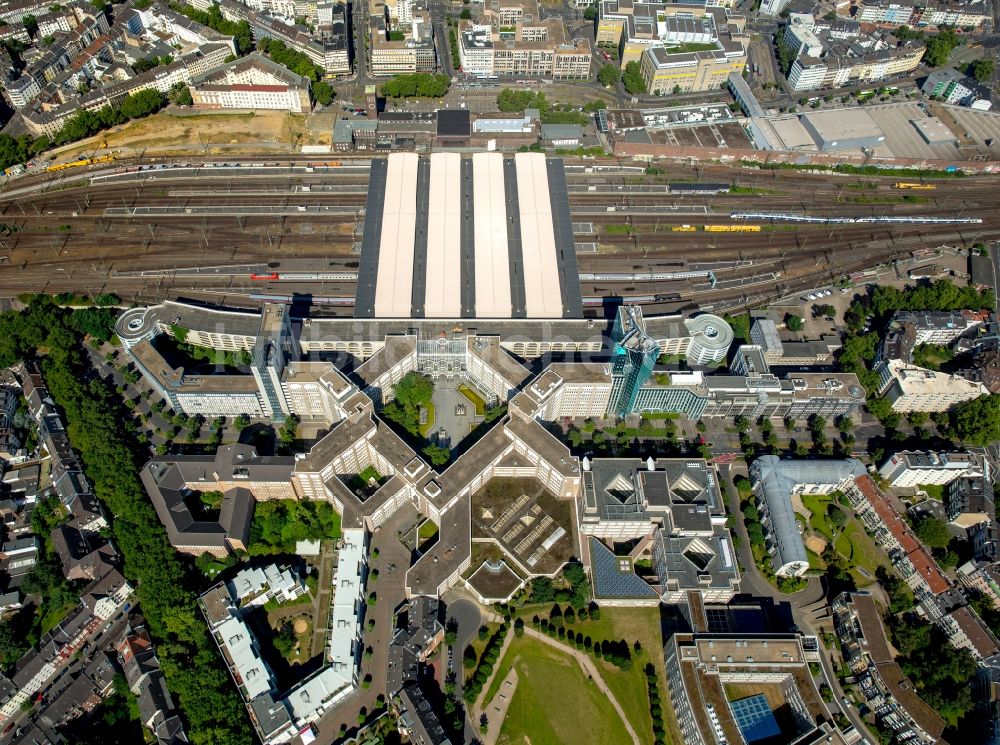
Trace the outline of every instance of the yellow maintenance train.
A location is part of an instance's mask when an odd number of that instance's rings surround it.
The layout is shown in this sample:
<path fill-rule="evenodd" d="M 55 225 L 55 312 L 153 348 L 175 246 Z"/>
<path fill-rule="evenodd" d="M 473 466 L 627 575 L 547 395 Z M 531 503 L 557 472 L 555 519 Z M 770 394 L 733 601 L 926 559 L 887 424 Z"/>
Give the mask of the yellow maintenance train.
<path fill-rule="evenodd" d="M 57 172 L 69 169 L 110 162 L 115 161 L 115 156 L 111 154 L 93 158 L 86 158 L 66 163 L 49 165 L 46 169 L 47 172 Z"/>

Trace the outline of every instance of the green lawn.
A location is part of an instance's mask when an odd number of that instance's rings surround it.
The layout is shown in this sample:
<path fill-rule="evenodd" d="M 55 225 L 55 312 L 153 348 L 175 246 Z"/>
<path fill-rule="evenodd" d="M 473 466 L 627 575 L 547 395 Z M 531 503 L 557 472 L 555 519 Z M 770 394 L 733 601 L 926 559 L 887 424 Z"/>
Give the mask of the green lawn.
<path fill-rule="evenodd" d="M 376 482 L 380 482 L 382 478 L 378 471 L 372 466 L 368 466 L 358 475 L 366 485 L 369 480 L 373 480 Z"/>
<path fill-rule="evenodd" d="M 428 432 L 433 429 L 435 422 L 435 411 L 433 403 L 428 402 L 424 408 L 427 412 L 427 420 L 426 424 L 418 426 L 419 432 L 422 437 L 427 437 Z"/>
<path fill-rule="evenodd" d="M 837 552 L 847 559 L 851 566 L 851 572 L 860 588 L 873 583 L 877 566 L 886 564 L 886 557 L 867 534 L 858 520 L 851 515 L 844 530 L 838 534 L 834 546 Z M 827 517 L 827 506 L 835 502 L 830 495 L 809 495 L 803 494 L 801 498 L 804 506 L 811 511 L 810 525 L 813 530 L 827 538 L 828 541 L 832 540 L 835 530 Z M 857 568 L 863 569 L 869 576 L 858 572 Z M 810 566 L 814 564 L 810 556 Z M 818 568 L 821 561 L 817 561 Z"/>
<path fill-rule="evenodd" d="M 498 739 L 499 745 L 562 745 L 584 738 L 590 742 L 612 745 L 630 743 L 621 720 L 610 703 L 598 690 L 596 684 L 585 676 L 575 660 L 540 641 L 526 636 L 514 639 L 502 663 L 497 678 L 502 679 L 513 664 L 518 672 L 519 680 Z"/>
<path fill-rule="evenodd" d="M 602 608 L 600 620 L 577 621 L 568 627 L 597 641 L 626 639 L 630 645 L 638 638 L 643 650 L 639 655 L 633 657 L 633 665 L 631 671 L 624 671 L 602 660 L 596 661 L 596 665 L 635 729 L 642 743 L 653 743 L 652 725 L 643 667 L 651 661 L 658 671 L 660 696 L 666 702 L 666 681 L 662 650 L 663 642 L 660 626 L 659 608 L 635 608 Z M 663 713 L 669 743 L 682 743 L 670 706 L 665 702 Z M 533 615 L 546 616 L 552 605 L 541 606 L 528 606 L 522 614 L 529 625 Z"/>
<path fill-rule="evenodd" d="M 486 402 L 478 393 L 468 386 L 464 384 L 458 386 L 458 391 L 474 405 L 476 415 L 481 416 L 485 416 Z"/>
<path fill-rule="evenodd" d="M 713 43 L 692 43 L 686 43 L 671 45 L 667 45 L 666 50 L 667 52 L 672 54 L 677 53 L 686 53 L 702 51 L 709 51 L 715 49 L 717 45 Z"/>
<path fill-rule="evenodd" d="M 426 541 L 428 541 L 436 537 L 438 533 L 438 526 L 433 520 L 427 519 L 420 526 L 418 530 L 418 545 L 422 545 Z"/>
<path fill-rule="evenodd" d="M 485 650 L 489 639 L 492 637 L 499 627 L 498 623 L 490 622 L 485 624 L 489 630 L 489 634 L 486 640 L 480 640 L 478 634 L 474 635 L 468 644 L 474 648 L 477 659 L 481 657 Z M 474 668 L 472 669 L 464 669 L 463 675 L 467 678 L 476 671 Z"/>
<path fill-rule="evenodd" d="M 43 635 L 50 631 L 69 615 L 69 613 L 80 604 L 76 601 L 71 601 L 60 607 L 51 608 L 40 618 L 40 633 Z"/>
<path fill-rule="evenodd" d="M 926 485 L 918 485 L 918 488 L 924 490 L 927 494 L 929 498 L 941 501 L 944 499 L 945 488 L 943 485 L 933 484 L 928 484 Z"/>
<path fill-rule="evenodd" d="M 913 351 L 913 363 L 918 366 L 925 367 L 932 370 L 940 370 L 942 366 L 951 361 L 954 356 L 954 352 L 947 346 L 931 344 L 917 345 Z"/>

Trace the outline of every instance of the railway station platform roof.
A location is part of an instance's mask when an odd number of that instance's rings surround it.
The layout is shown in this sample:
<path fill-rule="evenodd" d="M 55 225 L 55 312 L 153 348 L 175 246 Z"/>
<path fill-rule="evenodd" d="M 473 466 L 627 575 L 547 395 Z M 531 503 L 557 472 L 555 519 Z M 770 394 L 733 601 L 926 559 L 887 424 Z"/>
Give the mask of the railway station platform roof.
<path fill-rule="evenodd" d="M 563 161 L 537 153 L 520 153 L 509 159 L 498 153 L 478 153 L 467 159 L 456 153 L 435 153 L 425 159 L 410 153 L 397 153 L 372 161 L 354 315 L 359 318 L 401 319 L 405 318 L 562 319 L 582 318 L 582 302 Z"/>

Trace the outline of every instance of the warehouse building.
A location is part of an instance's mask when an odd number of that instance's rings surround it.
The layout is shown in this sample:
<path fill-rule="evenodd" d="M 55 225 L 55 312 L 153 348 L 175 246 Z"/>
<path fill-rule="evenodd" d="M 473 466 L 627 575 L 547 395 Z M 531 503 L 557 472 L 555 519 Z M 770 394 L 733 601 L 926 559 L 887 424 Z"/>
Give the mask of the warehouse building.
<path fill-rule="evenodd" d="M 354 315 L 361 318 L 581 318 L 582 303 L 562 160 L 534 153 L 518 153 L 512 160 L 495 153 L 476 153 L 470 160 L 453 153 L 436 153 L 425 159 L 409 153 L 396 153 L 372 163 Z"/>
<path fill-rule="evenodd" d="M 860 111 L 846 114 L 838 110 L 831 110 L 806 113 L 801 116 L 801 121 L 807 132 L 811 134 L 819 149 L 824 152 L 849 149 L 872 149 L 879 146 L 885 139 L 885 135 L 879 126 L 869 117 L 864 116 Z"/>

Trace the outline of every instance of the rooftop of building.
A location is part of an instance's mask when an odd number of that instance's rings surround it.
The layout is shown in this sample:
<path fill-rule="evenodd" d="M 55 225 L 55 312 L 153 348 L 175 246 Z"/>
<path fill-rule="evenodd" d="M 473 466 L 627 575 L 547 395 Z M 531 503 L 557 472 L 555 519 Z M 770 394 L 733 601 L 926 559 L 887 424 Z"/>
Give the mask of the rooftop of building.
<path fill-rule="evenodd" d="M 865 592 L 843 593 L 835 601 L 835 610 L 842 604 L 853 616 L 856 622 L 839 627 L 855 636 L 862 645 L 860 649 L 866 653 L 893 697 L 925 732 L 936 738 L 940 737 L 946 725 L 941 717 L 916 694 L 913 684 L 908 680 L 895 660 L 895 655 L 890 646 L 882 618 L 882 613 L 873 596 Z"/>
<path fill-rule="evenodd" d="M 591 536 L 589 540 L 591 567 L 591 577 L 595 600 L 653 600 L 659 597 L 658 593 L 644 580 L 635 573 L 632 560 L 627 557 L 617 556 L 598 539 Z"/>
<path fill-rule="evenodd" d="M 877 515 L 899 544 L 913 565 L 916 572 L 926 583 L 932 594 L 939 594 L 948 590 L 950 585 L 935 561 L 895 510 L 869 475 L 865 473 L 854 478 L 854 484 L 875 511 Z"/>
<path fill-rule="evenodd" d="M 1000 644 L 995 636 L 976 613 L 964 606 L 955 609 L 947 615 L 957 626 L 968 640 L 978 658 L 987 659 L 1000 653 Z"/>
<path fill-rule="evenodd" d="M 293 72 L 283 65 L 277 63 L 259 53 L 252 53 L 192 79 L 191 86 L 199 88 L 214 87 L 230 87 L 237 83 L 233 76 L 244 75 L 253 71 L 261 74 L 273 85 L 306 89 L 310 87 L 309 79 Z"/>
<path fill-rule="evenodd" d="M 677 532 L 711 532 L 711 517 L 724 511 L 715 473 L 706 461 L 698 459 L 678 459 L 596 458 L 583 464 L 584 511 L 596 513 L 600 520 L 652 521 L 654 512 L 660 519 L 668 519 L 668 529 Z"/>
<path fill-rule="evenodd" d="M 658 531 L 654 538 L 658 546 L 654 551 L 654 556 L 663 561 L 659 581 L 664 591 L 673 592 L 687 590 L 705 591 L 736 590 L 741 576 L 731 536 L 727 527 L 718 524 L 710 526 L 710 535 L 672 535 L 665 531 Z"/>
<path fill-rule="evenodd" d="M 881 468 L 892 466 L 902 466 L 912 469 L 946 469 L 963 470 L 977 467 L 981 462 L 976 455 L 966 452 L 904 451 L 895 452 Z"/>
<path fill-rule="evenodd" d="M 980 383 L 969 381 L 957 375 L 931 370 L 907 363 L 901 360 L 892 359 L 884 362 L 886 373 L 894 379 L 895 384 L 904 395 L 939 395 L 959 393 L 976 393 L 981 395 L 988 393 L 987 389 Z"/>

